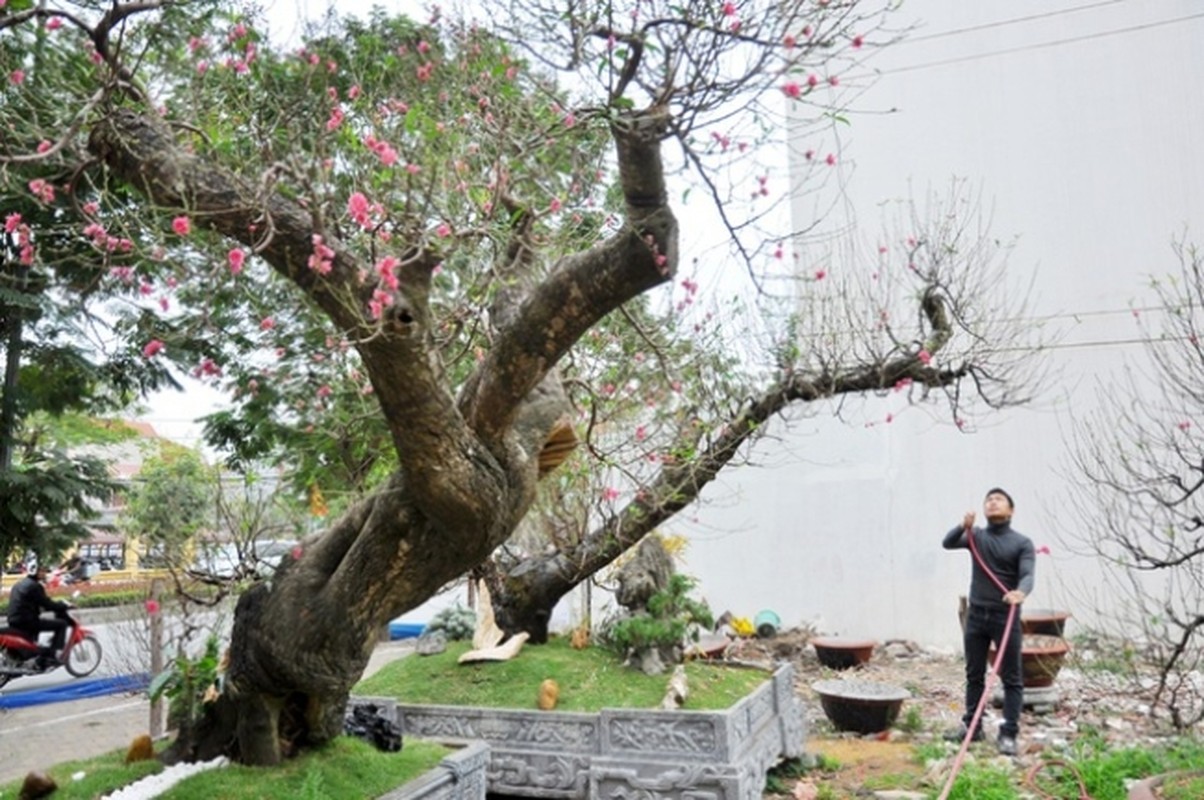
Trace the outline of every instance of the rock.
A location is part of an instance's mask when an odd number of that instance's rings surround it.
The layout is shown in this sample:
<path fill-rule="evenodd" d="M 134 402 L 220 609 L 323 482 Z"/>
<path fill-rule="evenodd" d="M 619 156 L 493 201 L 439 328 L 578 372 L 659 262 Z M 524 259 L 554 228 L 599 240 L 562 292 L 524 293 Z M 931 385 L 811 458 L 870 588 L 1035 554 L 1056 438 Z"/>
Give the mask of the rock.
<path fill-rule="evenodd" d="M 444 632 L 439 630 L 428 633 L 424 633 L 418 637 L 415 643 L 415 652 L 420 655 L 426 656 L 433 655 L 444 652 L 447 648 L 447 638 Z"/>
<path fill-rule="evenodd" d="M 477 622 L 473 637 L 473 650 L 486 650 L 496 647 L 504 637 L 504 632 L 497 626 L 492 606 L 491 596 L 485 582 L 481 580 L 479 584 L 477 606 Z"/>
<path fill-rule="evenodd" d="M 143 734 L 136 737 L 131 743 L 127 751 L 125 758 L 127 764 L 139 761 L 153 760 L 154 756 L 153 742 L 149 734 Z"/>
<path fill-rule="evenodd" d="M 49 795 L 58 789 L 57 784 L 47 773 L 39 771 L 31 771 L 26 775 L 18 796 L 19 800 L 35 800 Z"/>
<path fill-rule="evenodd" d="M 674 571 L 673 563 L 660 538 L 656 536 L 646 536 L 636 549 L 633 557 L 618 569 L 617 576 L 616 603 L 634 613 L 646 610 L 648 600 L 655 594 L 666 587 Z"/>
<path fill-rule="evenodd" d="M 540 684 L 538 698 L 538 705 L 539 709 L 547 711 L 553 710 L 558 702 L 559 688 L 557 682 L 552 679 L 546 679 Z"/>
<path fill-rule="evenodd" d="M 679 664 L 675 668 L 667 686 L 666 692 L 660 707 L 665 710 L 678 710 L 683 706 L 688 696 L 688 683 L 684 665 Z"/>
<path fill-rule="evenodd" d="M 466 652 L 457 659 L 460 664 L 488 661 L 506 661 L 516 656 L 529 637 L 529 633 L 521 632 L 500 645 L 482 649 L 476 649 Z"/>

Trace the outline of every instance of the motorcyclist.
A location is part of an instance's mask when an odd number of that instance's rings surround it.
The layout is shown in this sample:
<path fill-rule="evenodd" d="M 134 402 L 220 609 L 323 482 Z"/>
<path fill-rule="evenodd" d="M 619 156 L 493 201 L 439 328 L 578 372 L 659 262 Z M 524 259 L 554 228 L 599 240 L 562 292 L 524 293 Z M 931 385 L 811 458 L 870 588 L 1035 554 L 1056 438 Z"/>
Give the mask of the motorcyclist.
<path fill-rule="evenodd" d="M 18 631 L 32 642 L 37 643 L 40 633 L 47 631 L 54 632 L 51 647 L 39 646 L 39 664 L 44 667 L 57 662 L 58 655 L 62 652 L 70 624 L 66 619 L 59 617 L 42 619 L 41 611 L 51 611 L 61 615 L 73 606 L 68 603 L 49 599 L 44 584 L 47 572 L 45 566 L 40 563 L 25 578 L 17 582 L 10 591 L 7 618 L 9 627 Z"/>

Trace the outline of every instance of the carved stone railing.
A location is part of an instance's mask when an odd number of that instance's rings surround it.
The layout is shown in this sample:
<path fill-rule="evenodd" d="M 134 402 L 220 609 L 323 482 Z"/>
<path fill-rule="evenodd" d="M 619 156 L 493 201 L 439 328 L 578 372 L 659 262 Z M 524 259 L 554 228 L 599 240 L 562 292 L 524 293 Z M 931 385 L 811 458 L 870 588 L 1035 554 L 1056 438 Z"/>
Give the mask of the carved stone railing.
<path fill-rule="evenodd" d="M 613 798 L 648 797 L 687 800 L 760 800 L 768 769 L 782 758 L 801 756 L 806 733 L 802 706 L 793 689 L 794 668 L 785 663 L 767 681 L 730 708 L 718 711 L 673 711 L 607 708 L 596 714 L 471 707 L 396 704 L 397 721 L 404 735 L 455 743 L 482 742 L 489 744 L 488 792 L 500 794 L 552 798 Z M 381 698 L 356 698 L 356 702 L 389 703 Z"/>

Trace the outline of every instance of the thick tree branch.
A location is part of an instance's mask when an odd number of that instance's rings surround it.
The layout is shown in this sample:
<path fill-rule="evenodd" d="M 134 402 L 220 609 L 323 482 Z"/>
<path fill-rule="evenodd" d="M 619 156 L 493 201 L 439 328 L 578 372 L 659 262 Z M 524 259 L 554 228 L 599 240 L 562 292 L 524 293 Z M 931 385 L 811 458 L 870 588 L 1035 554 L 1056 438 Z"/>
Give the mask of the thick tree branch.
<path fill-rule="evenodd" d="M 511 425 L 522 399 L 541 381 L 567 351 L 594 324 L 627 301 L 671 278 L 677 261 L 677 223 L 667 203 L 660 144 L 665 122 L 661 114 L 634 115 L 613 130 L 627 208 L 625 228 L 593 249 L 564 258 L 549 277 L 528 294 L 511 323 L 502 330 L 490 352 L 464 390 L 465 417 L 486 443 L 496 443 Z"/>
<path fill-rule="evenodd" d="M 360 281 L 363 263 L 330 232 L 316 229 L 314 215 L 279 192 L 263 192 L 228 170 L 184 148 L 159 117 L 118 108 L 94 125 L 89 146 L 113 173 L 160 206 L 189 215 L 196 223 L 251 247 L 280 274 L 299 287 L 352 339 L 362 356 L 409 482 L 423 510 L 434 518 L 449 512 L 458 518 L 490 519 L 502 479 L 497 463 L 483 455 L 454 405 L 441 363 L 430 344 L 428 297 L 430 272 L 436 261 L 420 256 L 401 276 L 398 297 L 382 320 L 372 321 L 363 309 L 374 286 Z M 325 260 L 326 274 L 312 267 L 317 234 L 333 255 Z M 259 240 L 259 231 L 270 227 L 271 238 Z"/>
<path fill-rule="evenodd" d="M 688 430 L 680 449 L 698 452 L 686 462 L 665 464 L 659 474 L 637 494 L 634 500 L 572 546 L 559 551 L 527 558 L 522 565 L 523 573 L 541 575 L 541 585 L 524 584 L 524 589 L 557 598 L 608 564 L 650 532 L 691 503 L 748 442 L 759 436 L 768 420 L 792 404 L 812 402 L 829 397 L 888 389 L 906 380 L 929 387 L 951 386 L 969 374 L 969 366 L 941 370 L 931 366 L 919 354 L 910 354 L 875 364 L 860 365 L 845 371 L 790 374 L 747 403 L 710 444 L 700 450 L 695 446 L 702 432 Z M 935 330 L 929 345 L 945 345 L 952 331 L 943 301 L 932 292 L 922 300 L 922 308 Z M 491 580 L 505 582 L 507 578 L 493 573 Z"/>

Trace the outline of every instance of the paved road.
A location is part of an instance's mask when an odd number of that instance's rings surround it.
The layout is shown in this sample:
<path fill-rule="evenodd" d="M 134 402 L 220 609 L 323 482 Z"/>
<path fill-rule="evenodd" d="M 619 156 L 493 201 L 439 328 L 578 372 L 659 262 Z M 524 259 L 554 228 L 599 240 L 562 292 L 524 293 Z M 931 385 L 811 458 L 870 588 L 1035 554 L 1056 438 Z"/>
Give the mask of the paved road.
<path fill-rule="evenodd" d="M 122 694 L 0 711 L 0 784 L 20 778 L 32 769 L 40 769 L 69 759 L 89 757 L 125 747 L 137 736 L 149 730 L 149 703 L 144 694 Z M 378 644 L 364 675 L 372 674 L 383 665 L 412 652 L 413 639 Z M 9 695 L 35 688 L 42 688 L 72 680 L 62 669 L 50 675 L 13 681 L 5 689 L 4 694 Z"/>

